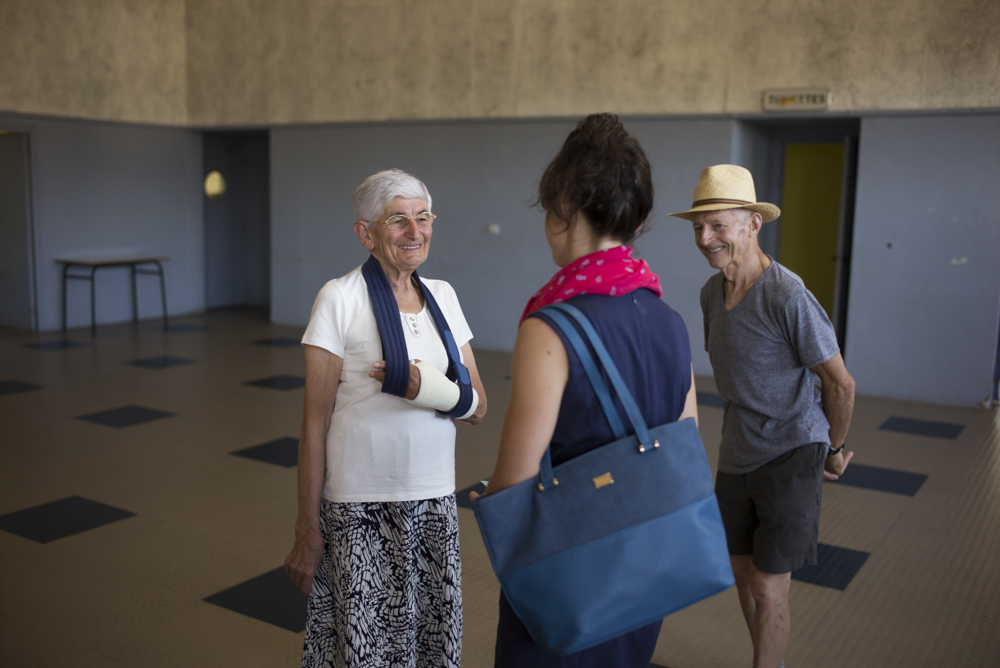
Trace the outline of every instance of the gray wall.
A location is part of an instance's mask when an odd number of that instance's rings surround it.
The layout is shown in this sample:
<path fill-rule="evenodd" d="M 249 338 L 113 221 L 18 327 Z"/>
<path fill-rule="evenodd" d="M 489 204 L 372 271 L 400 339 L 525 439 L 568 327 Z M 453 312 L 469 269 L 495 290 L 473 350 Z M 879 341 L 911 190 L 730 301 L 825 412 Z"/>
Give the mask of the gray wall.
<path fill-rule="evenodd" d="M 846 356 L 860 393 L 941 403 L 971 406 L 985 398 L 989 391 L 997 339 L 998 302 L 1000 290 L 1000 115 L 866 118 L 862 121 Z"/>
<path fill-rule="evenodd" d="M 846 356 L 861 393 L 958 405 L 973 406 L 989 392 L 1000 293 L 1000 115 L 951 115 L 865 118 L 862 122 Z M 453 283 L 481 349 L 511 350 L 520 313 L 527 298 L 556 271 L 541 233 L 541 213 L 529 207 L 541 173 L 574 123 L 563 120 L 368 124 L 280 128 L 272 131 L 272 318 L 278 323 L 305 325 L 314 296 L 325 281 L 348 272 L 367 257 L 352 233 L 352 189 L 368 174 L 393 165 L 414 172 L 429 184 L 437 215 L 432 253 L 422 273 Z M 701 167 L 733 160 L 760 171 L 763 138 L 740 122 L 727 119 L 633 119 L 625 124 L 641 141 L 653 166 L 657 202 L 647 232 L 635 245 L 662 279 L 665 300 L 683 316 L 690 333 L 696 374 L 711 373 L 703 342 L 698 292 L 711 271 L 694 245 L 689 224 L 666 214 L 688 208 Z M 502 227 L 500 236 L 489 236 L 485 228 L 494 222 Z"/>
<path fill-rule="evenodd" d="M 529 206 L 544 168 L 558 150 L 574 121 L 519 121 L 379 124 L 284 128 L 272 130 L 272 320 L 284 324 L 305 325 L 316 293 L 327 280 L 343 275 L 368 257 L 352 232 L 351 196 L 361 179 L 381 169 L 397 167 L 410 171 L 426 182 L 434 200 L 435 224 L 431 253 L 420 273 L 428 277 L 446 279 L 455 287 L 479 348 L 511 351 L 520 314 L 528 298 L 557 271 L 542 233 L 542 212 Z M 688 222 L 666 217 L 668 212 L 688 209 L 701 166 L 729 160 L 731 121 L 725 120 L 633 120 L 625 123 L 644 145 L 653 167 L 657 201 L 647 234 L 637 243 L 638 251 L 661 277 L 667 302 L 682 315 L 691 333 L 697 373 L 710 373 L 703 342 L 698 290 L 712 272 L 695 246 Z M 489 224 L 501 225 L 498 237 L 487 234 Z"/>
<path fill-rule="evenodd" d="M 238 305 L 268 306 L 270 301 L 270 229 L 268 132 L 250 133 L 206 133 L 203 145 L 204 174 L 218 169 L 225 179 L 226 191 L 222 197 L 215 199 L 204 198 L 206 308 L 210 309 Z"/>
<path fill-rule="evenodd" d="M 1000 296 L 1000 114 L 864 118 L 862 123 L 846 357 L 860 393 L 972 406 L 989 392 Z M 277 323 L 305 325 L 314 296 L 324 282 L 359 265 L 367 255 L 352 233 L 351 195 L 356 184 L 370 173 L 393 165 L 413 172 L 428 182 L 438 215 L 432 252 L 423 274 L 450 281 L 457 291 L 481 349 L 511 350 L 524 301 L 556 271 L 543 237 L 540 211 L 529 207 L 542 171 L 574 124 L 567 120 L 420 122 L 285 127 L 271 130 L 272 318 Z M 61 283 L 56 256 L 131 252 L 171 255 L 166 267 L 170 313 L 202 311 L 205 299 L 201 136 L 183 129 L 0 115 L 0 129 L 30 133 L 40 329 L 60 327 Z M 711 272 L 693 243 L 688 224 L 665 215 L 688 207 L 701 167 L 731 160 L 755 166 L 760 141 L 728 118 L 632 118 L 625 125 L 642 141 L 653 166 L 657 200 L 649 228 L 636 247 L 662 279 L 666 301 L 682 314 L 690 332 L 696 373 L 711 372 L 703 347 L 698 291 Z M 98 278 L 98 322 L 124 321 L 131 317 L 127 270 L 105 270 Z M 87 284 L 70 284 L 70 325 L 88 323 Z M 140 312 L 148 318 L 159 314 L 155 279 L 140 277 Z M 499 237 L 487 234 L 489 224 L 501 225 Z"/>
<path fill-rule="evenodd" d="M 39 318 L 40 330 L 61 328 L 61 272 L 54 258 L 85 255 L 150 254 L 171 256 L 165 266 L 168 308 L 172 314 L 204 310 L 205 301 L 201 177 L 201 136 L 196 132 L 174 128 L 0 115 L 0 128 L 30 133 Z M 97 319 L 100 324 L 132 319 L 128 269 L 116 268 L 97 272 Z M 89 285 L 81 280 L 69 282 L 69 327 L 89 325 Z M 161 314 L 157 279 L 140 275 L 138 285 L 140 317 L 152 317 Z"/>

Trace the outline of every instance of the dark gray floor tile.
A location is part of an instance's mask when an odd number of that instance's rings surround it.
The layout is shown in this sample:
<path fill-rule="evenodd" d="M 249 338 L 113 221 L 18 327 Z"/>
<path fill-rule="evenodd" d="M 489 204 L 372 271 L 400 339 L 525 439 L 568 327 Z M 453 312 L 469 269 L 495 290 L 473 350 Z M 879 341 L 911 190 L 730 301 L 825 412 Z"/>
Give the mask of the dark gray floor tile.
<path fill-rule="evenodd" d="M 46 351 L 55 351 L 83 347 L 89 347 L 90 343 L 68 340 L 54 340 L 29 344 L 25 344 L 25 347 L 35 349 Z"/>
<path fill-rule="evenodd" d="M 72 496 L 64 499 L 0 516 L 0 529 L 39 543 L 46 543 L 73 535 L 133 516 L 132 512 L 76 496 Z"/>
<path fill-rule="evenodd" d="M 834 484 L 839 484 L 885 492 L 914 496 L 928 477 L 927 475 L 852 463 Z"/>
<path fill-rule="evenodd" d="M 897 417 L 890 417 L 880 425 L 879 429 L 918 435 L 956 440 L 965 426 L 960 424 L 939 422 Z"/>
<path fill-rule="evenodd" d="M 275 337 L 253 341 L 253 343 L 259 345 L 281 348 L 296 347 L 300 345 L 300 339 L 288 337 Z"/>
<path fill-rule="evenodd" d="M 124 362 L 128 364 L 151 369 L 161 369 L 179 365 L 194 363 L 194 360 L 166 355 L 158 356 Z"/>
<path fill-rule="evenodd" d="M 43 386 L 14 380 L 4 380 L 0 382 L 0 396 L 4 395 L 24 392 L 41 389 L 44 389 Z"/>
<path fill-rule="evenodd" d="M 136 405 L 132 405 L 77 417 L 77 419 L 111 427 L 120 428 L 132 426 L 167 417 L 172 417 L 176 414 Z"/>
<path fill-rule="evenodd" d="M 171 333 L 179 333 L 202 332 L 210 330 L 208 326 L 188 323 L 180 323 L 176 324 L 170 323 L 167 328 L 167 331 Z M 156 328 L 162 329 L 162 325 Z"/>
<path fill-rule="evenodd" d="M 306 605 L 307 599 L 294 585 L 284 571 L 282 566 L 274 570 L 208 597 L 204 601 L 296 633 L 304 631 L 306 624 Z"/>
<path fill-rule="evenodd" d="M 475 491 L 481 494 L 485 492 L 485 486 L 480 482 L 478 482 L 473 485 L 456 492 L 456 503 L 458 507 L 473 509 L 474 507 L 469 495 L 470 491 Z"/>
<path fill-rule="evenodd" d="M 291 468 L 297 465 L 298 438 L 286 437 L 233 452 L 231 454 L 263 462 Z"/>
<path fill-rule="evenodd" d="M 247 385 L 271 389 L 282 390 L 289 390 L 303 387 L 305 383 L 305 379 L 301 377 L 289 375 L 279 375 L 277 376 L 251 381 L 244 383 Z"/>
<path fill-rule="evenodd" d="M 818 548 L 818 563 L 814 566 L 807 566 L 792 573 L 792 579 L 812 584 L 844 591 L 870 555 L 870 553 L 819 543 Z"/>
<path fill-rule="evenodd" d="M 719 394 L 707 392 L 696 391 L 698 405 L 722 408 L 724 407 L 724 400 Z"/>

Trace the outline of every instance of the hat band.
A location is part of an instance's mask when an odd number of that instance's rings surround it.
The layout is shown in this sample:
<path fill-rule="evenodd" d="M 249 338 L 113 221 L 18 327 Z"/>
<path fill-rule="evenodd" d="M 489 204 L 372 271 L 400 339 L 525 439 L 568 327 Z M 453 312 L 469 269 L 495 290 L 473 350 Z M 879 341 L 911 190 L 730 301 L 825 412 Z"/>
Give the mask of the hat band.
<path fill-rule="evenodd" d="M 703 199 L 694 201 L 691 207 L 696 207 L 711 204 L 726 204 L 749 205 L 757 204 L 753 202 L 745 200 L 720 198 L 710 198 L 708 199 Z"/>

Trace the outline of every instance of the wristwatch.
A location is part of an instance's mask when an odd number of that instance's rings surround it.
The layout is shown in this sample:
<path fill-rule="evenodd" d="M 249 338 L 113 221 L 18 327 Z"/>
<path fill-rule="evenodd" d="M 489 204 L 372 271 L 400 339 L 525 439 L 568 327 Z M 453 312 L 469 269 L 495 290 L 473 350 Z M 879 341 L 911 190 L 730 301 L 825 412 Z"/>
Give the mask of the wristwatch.
<path fill-rule="evenodd" d="M 836 448 L 829 448 L 828 452 L 827 457 L 832 457 L 837 455 L 841 453 L 844 449 L 845 445 L 842 445 Z"/>

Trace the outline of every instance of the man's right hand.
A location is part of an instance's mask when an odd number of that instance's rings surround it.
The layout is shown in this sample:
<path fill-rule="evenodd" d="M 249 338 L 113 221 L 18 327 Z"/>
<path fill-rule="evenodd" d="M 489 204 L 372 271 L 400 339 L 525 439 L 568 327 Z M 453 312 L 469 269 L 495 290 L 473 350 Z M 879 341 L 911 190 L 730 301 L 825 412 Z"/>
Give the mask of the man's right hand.
<path fill-rule="evenodd" d="M 837 480 L 843 473 L 847 467 L 849 462 L 854 455 L 853 451 L 846 452 L 842 451 L 834 455 L 825 459 L 824 468 L 824 480 Z"/>
<path fill-rule="evenodd" d="M 317 531 L 297 536 L 292 550 L 286 558 L 284 569 L 292 581 L 303 594 L 308 596 L 314 580 L 315 573 L 319 566 L 323 557 L 324 547 L 321 534 Z"/>

